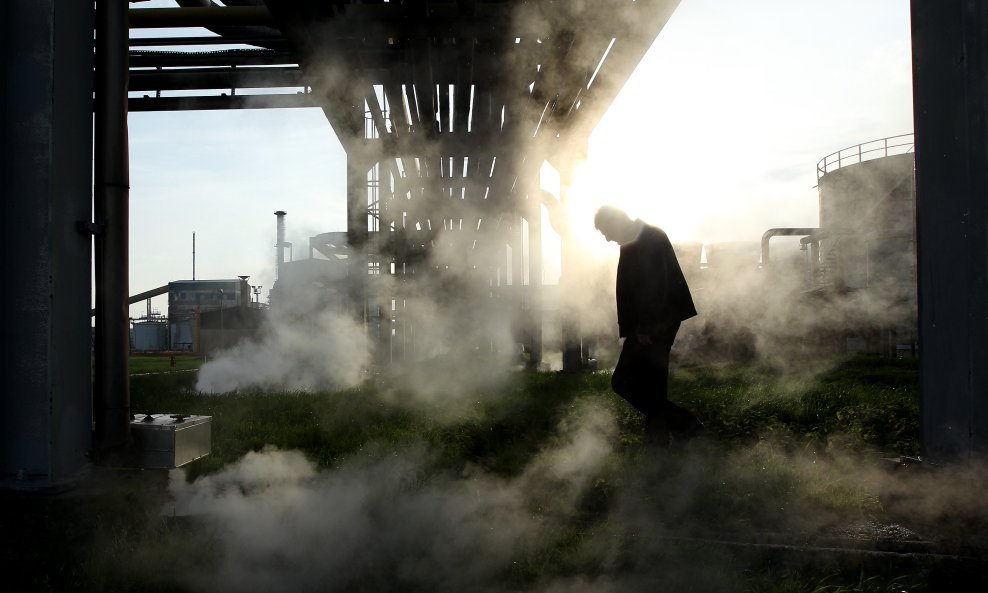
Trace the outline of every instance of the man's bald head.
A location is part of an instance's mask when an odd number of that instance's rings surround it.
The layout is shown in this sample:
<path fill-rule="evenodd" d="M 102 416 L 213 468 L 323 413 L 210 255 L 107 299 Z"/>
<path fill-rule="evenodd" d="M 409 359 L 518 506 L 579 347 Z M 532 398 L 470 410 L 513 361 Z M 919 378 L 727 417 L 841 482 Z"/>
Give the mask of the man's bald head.
<path fill-rule="evenodd" d="M 598 209 L 594 218 L 595 228 L 602 233 L 606 240 L 624 244 L 634 240 L 640 231 L 640 224 L 632 220 L 629 215 L 617 207 L 606 205 Z"/>

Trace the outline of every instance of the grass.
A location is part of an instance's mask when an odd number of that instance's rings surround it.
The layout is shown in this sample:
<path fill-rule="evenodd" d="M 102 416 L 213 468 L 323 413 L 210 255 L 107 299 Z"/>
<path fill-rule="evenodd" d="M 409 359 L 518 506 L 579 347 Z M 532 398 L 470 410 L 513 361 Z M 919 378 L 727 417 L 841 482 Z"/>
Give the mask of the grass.
<path fill-rule="evenodd" d="M 761 592 L 925 591 L 938 567 L 858 562 L 857 558 L 823 562 L 812 558 L 795 564 L 758 548 L 741 552 L 710 541 L 750 541 L 758 533 L 784 533 L 790 540 L 831 534 L 850 521 L 890 518 L 863 471 L 883 456 L 918 453 L 918 391 L 916 362 L 860 357 L 799 375 L 768 365 L 719 364 L 675 370 L 670 388 L 674 398 L 695 411 L 707 425 L 709 437 L 687 449 L 659 455 L 641 443 L 642 418 L 609 390 L 609 374 L 518 373 L 509 385 L 470 392 L 453 401 L 419 402 L 393 382 L 378 379 L 354 389 L 321 393 L 247 392 L 208 397 L 194 390 L 194 372 L 132 376 L 132 404 L 135 411 L 192 413 L 213 416 L 212 454 L 185 467 L 188 481 L 216 473 L 269 446 L 300 451 L 325 475 L 346 475 L 365 464 L 415 450 L 427 452 L 404 491 L 412 496 L 441 487 L 456 493 L 461 485 L 486 484 L 521 495 L 520 515 L 542 526 L 488 576 L 506 590 L 726 590 Z M 8 494 L 2 504 L 4 533 L 31 533 L 34 544 L 3 556 L 8 572 L 24 564 L 35 567 L 24 590 L 113 590 L 184 591 L 196 588 L 178 576 L 191 570 L 209 574 L 223 563 L 222 538 L 206 526 L 160 515 L 166 498 L 164 474 L 149 472 L 108 473 L 104 487 L 66 497 L 43 497 Z M 568 434 L 598 417 L 610 418 L 609 448 L 571 497 L 550 470 L 546 455 L 564 449 Z M 437 589 L 400 573 L 368 569 L 348 590 L 372 590 L 384 578 L 390 591 Z M 693 570 L 698 556 L 716 570 Z"/>
<path fill-rule="evenodd" d="M 129 374 L 134 375 L 195 370 L 202 366 L 204 360 L 191 354 L 163 355 L 131 355 L 129 359 Z"/>
<path fill-rule="evenodd" d="M 817 375 L 790 375 L 773 366 L 729 364 L 680 370 L 673 378 L 673 390 L 686 405 L 693 408 L 721 438 L 737 443 L 752 442 L 773 431 L 821 442 L 835 435 L 853 435 L 891 455 L 915 455 L 919 453 L 919 402 L 916 361 L 908 359 L 877 359 L 862 356 L 850 359 Z"/>

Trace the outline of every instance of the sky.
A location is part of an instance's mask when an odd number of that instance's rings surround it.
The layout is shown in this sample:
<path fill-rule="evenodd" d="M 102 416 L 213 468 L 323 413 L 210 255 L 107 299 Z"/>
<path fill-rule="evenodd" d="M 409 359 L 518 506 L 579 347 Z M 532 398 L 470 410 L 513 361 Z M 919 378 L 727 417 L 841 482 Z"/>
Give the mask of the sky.
<path fill-rule="evenodd" d="M 589 247 L 602 251 L 610 248 L 592 229 L 592 213 L 601 203 L 612 203 L 665 229 L 674 241 L 755 242 L 771 227 L 813 227 L 818 223 L 816 163 L 826 155 L 863 142 L 913 132 L 908 0 L 833 0 L 823 4 L 806 0 L 683 0 L 592 135 L 587 160 L 578 166 L 571 198 L 572 215 Z M 316 233 L 345 230 L 345 154 L 320 109 L 130 113 L 131 213 L 130 294 L 192 277 L 194 233 L 197 279 L 249 277 L 251 285 L 261 285 L 263 301 L 274 280 L 275 210 L 286 210 L 287 240 L 295 244 L 294 259 L 308 258 L 307 238 Z M 167 297 L 157 297 L 151 307 L 165 314 Z M 134 318 L 146 312 L 145 303 L 130 308 Z M 553 281 L 552 266 L 547 263 L 546 280 Z"/>

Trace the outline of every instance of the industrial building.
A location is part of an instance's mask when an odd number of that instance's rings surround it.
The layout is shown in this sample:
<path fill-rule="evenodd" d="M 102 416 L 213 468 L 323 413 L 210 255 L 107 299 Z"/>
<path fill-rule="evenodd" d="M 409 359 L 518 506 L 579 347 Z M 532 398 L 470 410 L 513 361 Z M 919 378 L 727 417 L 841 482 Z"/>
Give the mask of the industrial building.
<path fill-rule="evenodd" d="M 247 275 L 233 279 L 187 280 L 171 282 L 167 285 L 129 297 L 129 305 L 146 299 L 148 303 L 147 314 L 131 321 L 130 350 L 134 352 L 177 352 L 208 355 L 254 336 L 264 320 L 264 308 L 259 301 L 260 287 L 250 286 Z M 150 304 L 151 297 L 168 294 L 168 313 L 164 315 L 152 310 Z"/>
<path fill-rule="evenodd" d="M 168 286 L 168 317 L 170 337 L 170 348 L 175 351 L 188 351 L 206 354 L 233 344 L 259 325 L 260 316 L 253 321 L 248 320 L 252 311 L 259 312 L 251 307 L 253 294 L 246 278 L 228 280 L 190 280 L 170 282 Z"/>

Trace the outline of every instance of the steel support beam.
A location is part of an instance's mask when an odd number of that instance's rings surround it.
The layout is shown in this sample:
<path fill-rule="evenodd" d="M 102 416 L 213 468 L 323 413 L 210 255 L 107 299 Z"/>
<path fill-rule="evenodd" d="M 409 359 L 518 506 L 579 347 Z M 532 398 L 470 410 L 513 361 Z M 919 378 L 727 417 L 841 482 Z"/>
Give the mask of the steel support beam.
<path fill-rule="evenodd" d="M 932 458 L 968 460 L 988 454 L 988 240 L 988 77 L 985 70 L 988 53 L 988 4 L 966 0 L 913 0 L 911 5 L 916 153 L 917 225 L 922 439 L 924 454 Z"/>
<path fill-rule="evenodd" d="M 351 305 L 354 316 L 366 325 L 367 319 L 368 249 L 369 226 L 368 221 L 368 172 L 373 163 L 368 159 L 361 156 L 348 154 L 347 160 L 347 239 L 351 255 L 348 261 L 351 292 Z"/>
<path fill-rule="evenodd" d="M 528 347 L 530 357 L 528 363 L 531 370 L 538 370 L 543 356 L 544 297 L 542 271 L 542 218 L 541 205 L 535 197 L 535 192 L 540 191 L 537 175 L 533 184 L 529 184 L 531 189 L 529 208 L 526 218 L 528 225 L 528 260 L 529 282 L 526 292 L 526 306 L 529 312 Z"/>
<path fill-rule="evenodd" d="M 137 29 L 142 28 L 224 27 L 229 26 L 274 26 L 274 21 L 268 9 L 262 6 L 226 7 L 158 8 L 146 8 L 129 10 L 130 27 Z"/>
<path fill-rule="evenodd" d="M 128 112 L 169 111 L 244 109 L 289 108 L 316 108 L 322 105 L 309 93 L 304 93 L 280 94 L 226 95 L 186 97 L 133 97 L 128 100 Z"/>
<path fill-rule="evenodd" d="M 572 187 L 575 162 L 571 160 L 563 160 L 557 165 L 560 176 L 560 193 L 558 205 L 554 205 L 556 215 L 554 228 L 560 236 L 561 246 L 560 260 L 561 272 L 559 284 L 562 295 L 560 306 L 560 314 L 562 349 L 562 366 L 564 371 L 573 372 L 584 369 L 587 355 L 583 348 L 579 316 L 575 310 L 570 296 L 579 290 L 576 279 L 578 267 L 581 265 L 577 242 L 569 231 L 565 213 L 569 203 L 569 195 Z"/>
<path fill-rule="evenodd" d="M 290 88 L 307 86 L 301 71 L 297 66 L 261 67 L 222 67 L 212 67 L 158 70 L 135 70 L 130 76 L 128 87 L 134 92 L 153 91 L 221 89 Z"/>
<path fill-rule="evenodd" d="M 129 344 L 129 191 L 127 114 L 128 34 L 128 4 L 126 0 L 101 0 L 97 3 L 94 186 L 94 210 L 96 227 L 99 231 L 96 240 L 96 318 L 94 399 L 95 447 L 98 453 L 105 453 L 126 446 L 130 441 Z"/>
<path fill-rule="evenodd" d="M 91 445 L 90 303 L 91 236 L 78 231 L 91 216 L 91 181 L 93 61 L 92 53 L 93 3 L 73 0 L 17 0 L 0 4 L 0 204 L 0 240 L 3 256 L 0 260 L 5 286 L 0 296 L 0 372 L 5 380 L 0 391 L 0 482 L 20 488 L 47 488 L 71 479 L 88 465 L 86 457 Z"/>

